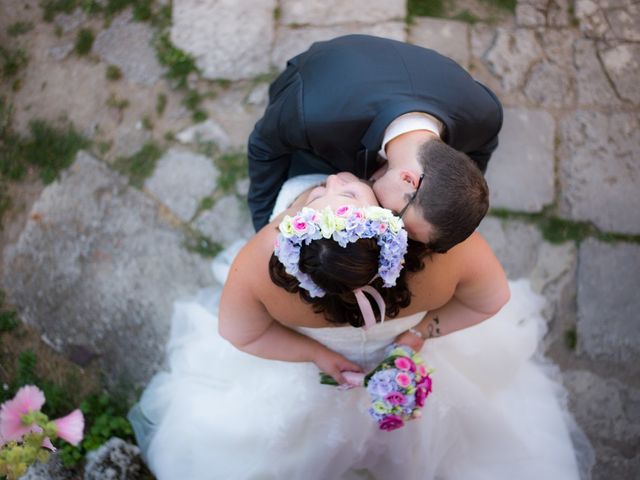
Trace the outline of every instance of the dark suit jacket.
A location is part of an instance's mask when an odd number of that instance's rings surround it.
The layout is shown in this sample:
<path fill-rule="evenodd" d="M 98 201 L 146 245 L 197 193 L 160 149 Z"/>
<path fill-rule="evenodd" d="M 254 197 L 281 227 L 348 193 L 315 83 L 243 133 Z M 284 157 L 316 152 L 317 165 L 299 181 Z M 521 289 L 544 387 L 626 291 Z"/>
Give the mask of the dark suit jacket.
<path fill-rule="evenodd" d="M 502 124 L 502 107 L 495 94 L 474 79 L 454 61 L 431 50 L 396 41 L 364 35 L 349 35 L 328 41 L 315 43 L 305 52 L 288 61 L 286 70 L 270 85 L 269 102 L 264 115 L 256 124 L 248 143 L 250 186 L 248 199 L 255 229 L 259 229 L 266 224 L 278 193 L 300 153 L 319 158 L 325 172 L 349 171 L 364 179 L 373 172 L 386 127 L 398 116 L 411 111 L 427 112 L 444 123 L 443 141 L 458 150 L 466 153 L 485 171 L 488 160 L 498 144 L 498 133 Z"/>

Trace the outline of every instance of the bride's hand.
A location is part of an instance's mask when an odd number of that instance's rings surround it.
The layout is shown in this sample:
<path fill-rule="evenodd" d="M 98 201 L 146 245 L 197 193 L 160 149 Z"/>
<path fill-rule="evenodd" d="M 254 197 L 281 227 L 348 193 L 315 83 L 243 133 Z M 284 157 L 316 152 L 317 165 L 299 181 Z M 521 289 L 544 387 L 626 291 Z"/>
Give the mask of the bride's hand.
<path fill-rule="evenodd" d="M 425 340 L 421 338 L 415 334 L 410 332 L 411 331 L 407 331 L 397 336 L 394 343 L 401 345 L 406 345 L 413 349 L 415 352 L 419 352 L 422 348 L 424 344 Z"/>
<path fill-rule="evenodd" d="M 360 366 L 352 362 L 342 355 L 329 349 L 323 348 L 315 357 L 314 362 L 319 369 L 332 377 L 340 384 L 348 383 L 342 374 L 343 371 L 359 372 L 363 372 Z"/>

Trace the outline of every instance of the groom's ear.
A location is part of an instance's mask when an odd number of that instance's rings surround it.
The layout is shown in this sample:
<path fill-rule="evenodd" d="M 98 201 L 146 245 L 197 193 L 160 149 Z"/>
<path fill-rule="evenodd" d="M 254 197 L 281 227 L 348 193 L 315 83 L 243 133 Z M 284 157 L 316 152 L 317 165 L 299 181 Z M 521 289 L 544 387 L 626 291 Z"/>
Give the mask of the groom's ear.
<path fill-rule="evenodd" d="M 402 170 L 400 173 L 400 178 L 403 182 L 411 185 L 413 189 L 417 189 L 420 179 L 420 175 L 415 172 L 411 170 Z"/>

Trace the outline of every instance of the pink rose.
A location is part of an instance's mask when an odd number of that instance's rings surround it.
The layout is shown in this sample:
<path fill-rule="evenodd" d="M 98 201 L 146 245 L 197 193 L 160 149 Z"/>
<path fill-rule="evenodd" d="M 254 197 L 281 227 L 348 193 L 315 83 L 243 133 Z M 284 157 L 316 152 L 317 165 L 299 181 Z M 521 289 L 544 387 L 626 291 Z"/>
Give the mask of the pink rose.
<path fill-rule="evenodd" d="M 409 358 L 405 357 L 400 357 L 395 359 L 394 363 L 397 368 L 401 370 L 408 371 L 415 371 L 415 365 Z"/>
<path fill-rule="evenodd" d="M 427 370 L 425 366 L 421 364 L 420 364 L 418 365 L 417 366 L 417 373 L 422 377 L 426 377 L 428 374 Z"/>
<path fill-rule="evenodd" d="M 389 404 L 394 405 L 403 405 L 406 403 L 406 399 L 404 395 L 402 393 L 396 392 L 391 392 L 385 396 L 385 399 Z"/>
<path fill-rule="evenodd" d="M 379 226 L 379 233 L 381 233 L 381 234 L 385 232 L 387 228 L 387 225 L 383 223 L 382 222 Z"/>
<path fill-rule="evenodd" d="M 395 415 L 388 415 L 382 419 L 379 423 L 379 429 L 386 431 L 391 431 L 402 427 L 404 424 L 403 420 L 399 417 Z"/>
<path fill-rule="evenodd" d="M 395 379 L 398 385 L 399 385 L 404 388 L 405 388 L 411 384 L 411 378 L 408 374 L 401 372 L 396 375 Z"/>
<path fill-rule="evenodd" d="M 358 210 L 356 210 L 353 214 L 354 217 L 358 219 L 363 219 L 364 217 L 364 215 L 362 211 Z"/>
<path fill-rule="evenodd" d="M 349 205 L 343 205 L 345 206 L 338 207 L 338 209 L 336 211 L 336 215 L 340 217 L 346 217 L 349 215 L 351 208 Z"/>
<path fill-rule="evenodd" d="M 308 225 L 306 221 L 302 218 L 300 217 L 295 217 L 292 222 L 293 229 L 298 233 L 305 233 L 308 229 Z"/>

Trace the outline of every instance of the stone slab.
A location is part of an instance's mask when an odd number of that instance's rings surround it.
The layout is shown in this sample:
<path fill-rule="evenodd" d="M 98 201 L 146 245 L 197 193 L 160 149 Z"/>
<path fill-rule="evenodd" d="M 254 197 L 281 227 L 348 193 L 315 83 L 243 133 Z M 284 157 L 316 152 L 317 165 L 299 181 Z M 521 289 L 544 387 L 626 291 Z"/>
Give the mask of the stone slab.
<path fill-rule="evenodd" d="M 605 70 L 613 83 L 620 97 L 636 105 L 640 105 L 640 71 L 640 44 L 623 44 L 610 48 L 601 48 L 600 53 Z"/>
<path fill-rule="evenodd" d="M 405 23 L 397 21 L 384 22 L 373 25 L 353 24 L 324 27 L 292 28 L 288 27 L 280 28 L 276 37 L 271 59 L 272 65 L 279 70 L 283 70 L 287 60 L 309 48 L 314 42 L 328 40 L 335 37 L 351 34 L 366 34 L 389 38 L 401 41 L 406 41 Z"/>
<path fill-rule="evenodd" d="M 274 11 L 277 4 L 276 0 L 254 0 L 250 2 L 239 2 L 235 0 L 221 0 L 214 2 L 198 0 L 174 0 L 171 34 L 171 38 L 176 46 L 193 55 L 204 77 L 212 79 L 223 78 L 234 80 L 253 77 L 269 71 L 269 56 L 274 36 Z"/>
<path fill-rule="evenodd" d="M 580 246 L 578 270 L 578 335 L 580 352 L 595 360 L 604 359 L 624 365 L 628 371 L 639 370 L 640 348 L 640 297 L 637 293 L 637 288 L 640 283 L 640 245 L 622 243 L 616 244 L 603 243 L 594 239 L 588 239 Z"/>
<path fill-rule="evenodd" d="M 521 87 L 532 64 L 542 59 L 543 51 L 534 31 L 530 29 L 510 29 L 499 27 L 493 44 L 485 56 L 485 63 L 493 74 L 500 79 L 503 87 L 506 91 L 514 91 Z"/>
<path fill-rule="evenodd" d="M 107 29 L 100 32 L 97 36 L 93 46 L 93 52 L 99 55 L 103 62 L 119 67 L 125 79 L 144 85 L 150 86 L 157 82 L 164 73 L 164 69 L 157 60 L 155 51 L 151 45 L 153 31 L 149 24 L 133 21 L 131 11 L 126 11 L 115 18 Z"/>
<path fill-rule="evenodd" d="M 239 239 L 243 239 L 247 240 L 255 233 L 252 227 L 251 219 L 248 206 L 234 195 L 230 195 L 222 198 L 217 201 L 212 209 L 202 212 L 193 223 L 193 226 L 212 240 L 225 246 L 228 246 Z"/>
<path fill-rule="evenodd" d="M 109 385 L 143 385 L 160 365 L 169 331 L 173 301 L 212 282 L 207 260 L 183 250 L 185 236 L 154 202 L 140 191 L 129 186 L 127 179 L 113 172 L 103 163 L 81 151 L 72 166 L 55 182 L 46 187 L 32 209 L 27 223 L 17 243 L 6 248 L 4 254 L 5 273 L 2 280 L 10 302 L 15 305 L 23 319 L 40 330 L 44 340 L 59 352 L 70 355 L 72 347 L 80 346 L 95 354 Z"/>
<path fill-rule="evenodd" d="M 308 24 L 316 26 L 326 26 L 352 22 L 367 23 L 371 24 L 393 20 L 404 20 L 406 13 L 406 2 L 402 0 L 352 0 L 348 1 L 338 0 L 280 0 L 281 24 Z"/>
<path fill-rule="evenodd" d="M 231 145 L 231 141 L 228 135 L 220 125 L 211 119 L 208 119 L 204 122 L 195 124 L 180 132 L 176 136 L 177 140 L 184 144 L 190 144 L 202 142 L 214 142 L 221 151 L 227 151 Z"/>
<path fill-rule="evenodd" d="M 212 161 L 203 155 L 197 154 L 187 150 L 172 148 L 160 159 L 152 176 L 146 180 L 144 187 L 173 212 L 181 221 L 189 221 L 195 214 L 201 200 L 212 193 L 216 186 L 216 181 L 219 174 Z"/>
<path fill-rule="evenodd" d="M 591 221 L 601 230 L 633 234 L 640 234 L 640 145 L 640 119 L 637 114 L 624 112 L 608 114 L 582 110 L 570 114 L 563 120 L 560 130 L 561 143 L 560 156 L 561 213 L 564 217 L 581 221 Z"/>
<path fill-rule="evenodd" d="M 546 111 L 521 108 L 505 108 L 503 126 L 499 136 L 499 145 L 489 163 L 486 177 L 490 190 L 490 206 L 514 210 L 532 212 L 540 211 L 544 206 L 553 202 L 554 196 L 554 118 Z"/>
<path fill-rule="evenodd" d="M 478 230 L 485 238 L 503 267 L 509 279 L 513 280 L 530 276 L 538 261 L 538 250 L 543 238 L 538 229 L 533 225 L 520 221 L 505 221 L 488 215 L 481 223 Z"/>
<path fill-rule="evenodd" d="M 409 36 L 408 41 L 413 44 L 423 47 L 435 50 L 442 54 L 451 58 L 465 68 L 469 69 L 470 61 L 469 25 L 464 22 L 423 17 L 417 17 L 409 27 Z"/>
<path fill-rule="evenodd" d="M 598 55 L 595 42 L 587 39 L 577 39 L 574 44 L 573 49 L 573 62 L 576 68 L 576 80 L 577 102 L 579 106 L 591 106 L 606 107 L 617 106 L 621 104 L 620 100 L 613 89 L 610 81 L 606 75 Z"/>
<path fill-rule="evenodd" d="M 604 446 L 614 445 L 619 446 L 616 457 L 622 456 L 631 457 L 638 454 L 637 447 L 640 441 L 640 417 L 637 413 L 640 402 L 640 390 L 629 386 L 614 378 L 601 376 L 586 370 L 569 370 L 562 375 L 565 384 L 571 393 L 569 397 L 569 405 L 578 422 L 585 431 L 598 453 L 602 452 Z M 632 476 L 617 476 L 609 478 L 635 478 Z"/>
<path fill-rule="evenodd" d="M 141 478 L 145 473 L 146 469 L 142 460 L 139 447 L 116 437 L 112 437 L 103 444 L 97 449 L 87 453 L 85 466 L 83 480 L 130 479 Z"/>

